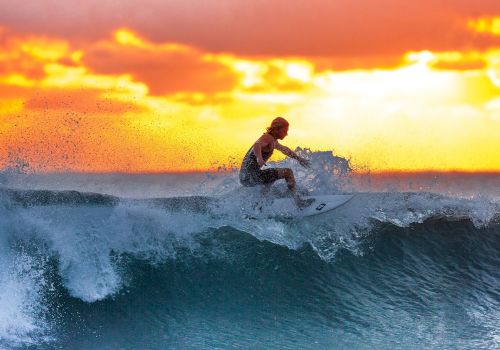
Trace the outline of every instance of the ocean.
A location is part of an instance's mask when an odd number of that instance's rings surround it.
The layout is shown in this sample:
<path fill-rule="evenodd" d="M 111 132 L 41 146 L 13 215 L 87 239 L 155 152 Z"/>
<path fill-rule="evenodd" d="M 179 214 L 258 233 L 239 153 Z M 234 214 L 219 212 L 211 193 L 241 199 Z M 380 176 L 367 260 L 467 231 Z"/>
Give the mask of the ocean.
<path fill-rule="evenodd" d="M 304 170 L 286 159 L 269 166 L 293 166 L 302 194 L 354 193 L 354 199 L 334 211 L 310 218 L 277 217 L 257 203 L 263 202 L 259 189 L 240 187 L 236 171 L 176 174 L 44 174 L 6 169 L 0 174 L 0 349 L 459 349 L 500 349 L 500 175 L 467 173 L 353 174 L 346 161 L 327 152 L 310 152 L 311 170 Z M 270 196 L 287 196 L 285 185 L 274 184 Z"/>

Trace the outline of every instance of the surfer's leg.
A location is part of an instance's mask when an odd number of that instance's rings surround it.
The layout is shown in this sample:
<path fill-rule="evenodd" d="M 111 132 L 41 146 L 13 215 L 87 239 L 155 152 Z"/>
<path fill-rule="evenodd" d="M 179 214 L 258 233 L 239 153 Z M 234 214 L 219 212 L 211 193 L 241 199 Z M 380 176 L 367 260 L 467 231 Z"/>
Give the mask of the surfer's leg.
<path fill-rule="evenodd" d="M 278 169 L 280 177 L 285 179 L 288 188 L 292 194 L 293 197 L 296 203 L 300 200 L 300 198 L 297 193 L 296 188 L 296 183 L 295 178 L 293 172 L 290 168 L 280 168 L 282 169 Z"/>
<path fill-rule="evenodd" d="M 280 169 L 274 168 L 270 168 L 272 169 L 268 169 L 262 170 L 260 171 L 259 176 L 261 184 L 265 186 L 266 187 L 270 187 L 275 181 L 280 179 L 281 178 L 279 172 Z"/>
<path fill-rule="evenodd" d="M 288 188 L 292 194 L 294 200 L 296 204 L 299 208 L 302 208 L 311 204 L 313 200 L 305 200 L 301 198 L 300 197 L 297 192 L 296 187 L 296 183 L 295 178 L 293 172 L 290 168 L 280 168 L 279 170 L 278 168 L 279 175 L 280 177 L 285 179 L 287 183 Z"/>
<path fill-rule="evenodd" d="M 274 168 L 270 168 L 272 169 L 267 169 L 260 171 L 260 176 L 262 187 L 262 193 L 265 197 L 269 194 L 271 186 L 274 182 L 280 178 L 279 175 L 278 169 Z"/>
<path fill-rule="evenodd" d="M 296 184 L 293 172 L 290 168 L 281 168 L 277 169 L 278 173 L 278 177 L 281 179 L 285 179 L 288 189 L 293 192 L 296 192 Z"/>

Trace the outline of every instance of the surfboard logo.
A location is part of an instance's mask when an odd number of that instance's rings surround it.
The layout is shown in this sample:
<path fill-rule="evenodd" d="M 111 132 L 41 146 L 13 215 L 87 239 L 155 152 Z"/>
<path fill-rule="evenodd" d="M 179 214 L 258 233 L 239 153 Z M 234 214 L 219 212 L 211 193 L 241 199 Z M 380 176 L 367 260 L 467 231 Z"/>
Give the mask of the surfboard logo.
<path fill-rule="evenodd" d="M 326 203 L 322 203 L 316 207 L 317 212 L 318 211 L 321 211 L 326 205 Z"/>

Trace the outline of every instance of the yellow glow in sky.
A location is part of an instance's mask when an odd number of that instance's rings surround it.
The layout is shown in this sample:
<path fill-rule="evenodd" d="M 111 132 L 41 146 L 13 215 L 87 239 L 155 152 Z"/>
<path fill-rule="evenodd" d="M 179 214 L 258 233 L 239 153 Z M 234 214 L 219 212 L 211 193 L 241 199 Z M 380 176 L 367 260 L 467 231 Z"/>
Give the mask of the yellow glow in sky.
<path fill-rule="evenodd" d="M 355 167 L 374 170 L 500 170 L 500 51 L 428 51 L 408 52 L 401 57 L 401 65 L 390 68 L 369 68 L 338 71 L 331 68 L 319 68 L 311 58 L 243 57 L 226 53 L 211 53 L 179 43 L 153 43 L 128 29 L 118 29 L 110 39 L 80 46 L 47 38 L 18 38 L 0 52 L 0 63 L 9 68 L 0 72 L 0 159 L 5 167 L 12 157 L 28 161 L 35 170 L 110 171 L 138 172 L 213 169 L 228 163 L 237 163 L 274 117 L 284 115 L 290 122 L 289 136 L 282 142 L 292 148 L 299 146 L 319 150 L 332 150 L 338 155 L 349 158 Z M 478 20 L 469 25 L 479 32 L 497 33 L 498 18 Z"/>
<path fill-rule="evenodd" d="M 500 17 L 484 17 L 486 18 L 481 18 L 469 21 L 469 27 L 479 33 L 486 33 L 494 35 L 500 35 Z"/>

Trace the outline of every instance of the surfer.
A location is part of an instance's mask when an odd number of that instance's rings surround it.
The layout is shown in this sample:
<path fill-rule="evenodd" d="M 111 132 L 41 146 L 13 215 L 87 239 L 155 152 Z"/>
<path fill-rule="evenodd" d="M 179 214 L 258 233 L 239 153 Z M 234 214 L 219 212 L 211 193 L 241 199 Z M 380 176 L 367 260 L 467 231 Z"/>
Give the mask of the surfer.
<path fill-rule="evenodd" d="M 275 148 L 287 156 L 296 159 L 303 167 L 309 167 L 309 162 L 306 158 L 301 157 L 287 147 L 279 143 L 278 140 L 283 140 L 288 134 L 289 123 L 283 117 L 276 117 L 266 131 L 254 144 L 248 151 L 243 160 L 239 173 L 240 183 L 244 186 L 250 187 L 260 185 L 264 185 L 264 193 L 268 192 L 271 185 L 276 181 L 284 178 L 298 208 L 302 208 L 312 203 L 313 199 L 306 200 L 301 198 L 298 194 L 296 188 L 296 183 L 292 169 L 288 168 L 279 168 L 261 169 L 266 163 L 273 153 Z"/>

